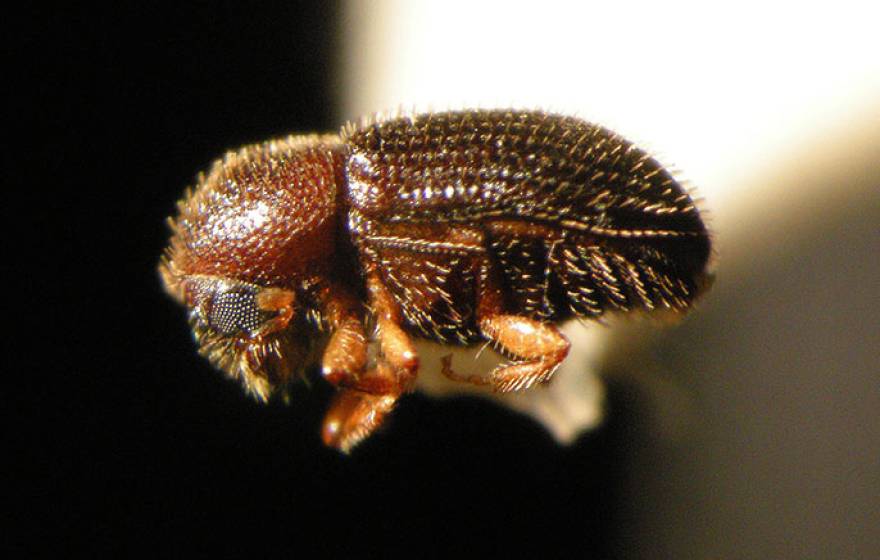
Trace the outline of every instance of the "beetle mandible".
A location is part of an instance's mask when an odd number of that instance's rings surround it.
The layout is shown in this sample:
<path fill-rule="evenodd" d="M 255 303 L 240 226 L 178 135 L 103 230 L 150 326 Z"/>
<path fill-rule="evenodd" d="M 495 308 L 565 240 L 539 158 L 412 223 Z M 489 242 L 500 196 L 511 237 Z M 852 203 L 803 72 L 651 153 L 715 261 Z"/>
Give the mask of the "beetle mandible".
<path fill-rule="evenodd" d="M 549 380 L 569 351 L 569 343 L 556 324 L 572 317 L 592 319 L 610 312 L 666 310 L 685 312 L 709 282 L 710 236 L 688 191 L 651 156 L 611 131 L 576 118 L 538 111 L 465 110 L 374 118 L 345 126 L 340 134 L 293 136 L 243 148 L 218 160 L 178 204 L 178 215 L 170 221 L 172 236 L 159 268 L 166 290 L 186 307 L 200 352 L 261 401 L 285 387 L 310 364 L 319 363 L 322 376 L 339 389 L 324 421 L 323 441 L 346 452 L 380 426 L 401 395 L 412 390 L 420 364 L 412 336 L 458 345 L 489 341 L 510 361 L 484 376 L 459 374 L 445 358 L 442 373 L 453 379 L 491 385 L 497 391 L 522 390 Z M 376 342 L 375 357 L 367 352 L 372 340 Z"/>

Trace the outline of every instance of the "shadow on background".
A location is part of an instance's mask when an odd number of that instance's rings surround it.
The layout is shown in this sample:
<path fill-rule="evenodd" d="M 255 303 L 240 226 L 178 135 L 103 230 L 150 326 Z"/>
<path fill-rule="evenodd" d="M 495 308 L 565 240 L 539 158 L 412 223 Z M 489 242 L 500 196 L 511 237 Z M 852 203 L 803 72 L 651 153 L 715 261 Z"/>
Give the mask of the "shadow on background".
<path fill-rule="evenodd" d="M 880 276 L 880 138 L 875 127 L 826 138 L 751 181 L 772 194 L 731 228 L 720 257 L 716 285 L 697 312 L 679 328 L 658 336 L 637 328 L 620 342 L 620 350 L 608 356 L 612 378 L 628 379 L 642 395 L 647 431 L 626 453 L 631 475 L 621 495 L 634 523 L 626 544 L 632 557 L 665 557 L 866 558 L 880 555 L 876 534 L 880 480 L 880 393 L 878 386 L 880 337 L 877 280 Z M 643 348 L 634 358 L 633 346 Z"/>

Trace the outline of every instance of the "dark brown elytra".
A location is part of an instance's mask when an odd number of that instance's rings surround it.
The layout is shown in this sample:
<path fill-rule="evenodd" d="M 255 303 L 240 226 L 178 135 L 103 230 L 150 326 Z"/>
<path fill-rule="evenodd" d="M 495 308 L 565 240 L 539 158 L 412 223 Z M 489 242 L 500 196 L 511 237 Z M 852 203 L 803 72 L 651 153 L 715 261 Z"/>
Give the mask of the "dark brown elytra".
<path fill-rule="evenodd" d="M 450 378 L 493 386 L 498 391 L 520 390 L 548 380 L 567 354 L 570 345 L 555 325 L 569 317 L 596 318 L 608 312 L 668 310 L 683 313 L 707 284 L 710 237 L 689 194 L 654 158 L 607 129 L 574 118 L 535 111 L 469 110 L 378 119 L 344 128 L 340 135 L 291 137 L 245 148 L 218 161 L 180 203 L 170 245 L 159 267 L 167 290 L 187 307 L 200 351 L 262 401 L 286 385 L 310 363 L 319 362 L 323 376 L 340 389 L 324 423 L 324 442 L 347 451 L 377 428 L 402 393 L 412 390 L 419 365 L 411 335 L 458 345 L 490 340 L 511 360 L 487 375 L 461 375 L 445 360 L 442 371 Z M 376 358 L 368 360 L 368 323 L 375 326 Z"/>

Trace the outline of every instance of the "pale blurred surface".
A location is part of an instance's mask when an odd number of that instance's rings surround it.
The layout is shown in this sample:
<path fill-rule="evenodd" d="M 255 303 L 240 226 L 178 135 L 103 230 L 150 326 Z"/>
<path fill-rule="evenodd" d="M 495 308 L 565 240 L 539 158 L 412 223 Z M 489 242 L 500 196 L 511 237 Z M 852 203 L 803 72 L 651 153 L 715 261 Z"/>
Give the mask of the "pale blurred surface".
<path fill-rule="evenodd" d="M 875 29 L 879 14 L 866 3 L 839 2 L 822 5 L 743 3 L 721 7 L 694 3 L 628 3 L 398 2 L 350 2 L 345 13 L 343 120 L 383 110 L 485 106 L 538 107 L 575 115 L 609 126 L 674 163 L 703 196 L 717 244 L 717 283 L 698 310 L 679 327 L 659 331 L 649 325 L 592 329 L 580 347 L 581 372 L 563 372 L 554 387 L 535 396 L 530 404 L 515 396 L 510 404 L 542 420 L 561 441 L 600 421 L 604 391 L 583 369 L 630 381 L 643 399 L 647 421 L 639 440 L 633 442 L 627 488 L 632 557 L 868 558 L 880 556 L 876 527 L 880 526 L 880 344 L 878 283 L 880 262 L 880 45 Z M 424 381 L 431 392 L 447 390 Z"/>

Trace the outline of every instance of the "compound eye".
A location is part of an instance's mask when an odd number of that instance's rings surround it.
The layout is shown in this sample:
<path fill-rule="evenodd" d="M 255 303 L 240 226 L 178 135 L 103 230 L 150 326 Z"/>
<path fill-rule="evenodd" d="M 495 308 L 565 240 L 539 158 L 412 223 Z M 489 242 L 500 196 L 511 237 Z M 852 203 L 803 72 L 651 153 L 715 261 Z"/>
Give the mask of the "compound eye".
<path fill-rule="evenodd" d="M 212 299 L 211 306 L 207 319 L 209 324 L 218 334 L 227 335 L 236 335 L 241 333 L 253 334 L 273 315 L 258 308 L 257 303 L 257 289 L 238 287 L 232 290 L 216 292 Z"/>

